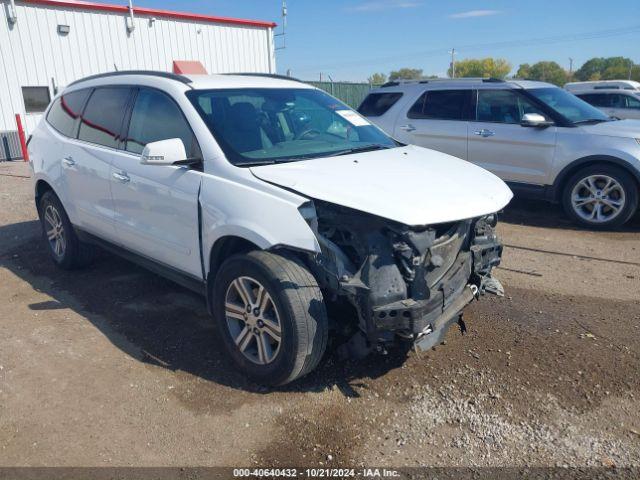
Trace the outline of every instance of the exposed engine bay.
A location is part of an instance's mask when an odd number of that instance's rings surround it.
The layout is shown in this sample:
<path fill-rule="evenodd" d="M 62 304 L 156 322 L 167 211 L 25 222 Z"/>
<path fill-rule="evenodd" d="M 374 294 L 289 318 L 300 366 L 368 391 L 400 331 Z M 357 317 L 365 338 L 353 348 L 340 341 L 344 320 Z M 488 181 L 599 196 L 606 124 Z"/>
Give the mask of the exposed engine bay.
<path fill-rule="evenodd" d="M 497 221 L 495 214 L 477 218 L 430 226 L 412 227 L 344 207 L 320 201 L 314 201 L 315 219 L 310 222 L 317 236 L 323 253 L 315 258 L 314 271 L 322 287 L 335 297 L 346 298 L 358 313 L 358 328 L 349 341 L 351 349 L 356 356 L 364 355 L 373 349 L 383 350 L 385 345 L 400 337 L 413 342 L 416 349 L 427 350 L 440 341 L 452 323 L 459 320 L 461 311 L 466 304 L 486 292 L 502 295 L 502 286 L 491 274 L 493 268 L 501 263 L 502 247 L 494 231 Z"/>

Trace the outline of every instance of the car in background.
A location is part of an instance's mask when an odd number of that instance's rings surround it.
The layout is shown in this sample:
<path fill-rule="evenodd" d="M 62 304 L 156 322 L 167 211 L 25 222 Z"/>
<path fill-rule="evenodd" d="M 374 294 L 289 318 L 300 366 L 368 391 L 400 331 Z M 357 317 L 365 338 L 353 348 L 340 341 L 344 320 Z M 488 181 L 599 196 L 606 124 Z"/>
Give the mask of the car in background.
<path fill-rule="evenodd" d="M 621 119 L 640 119 L 640 82 L 630 81 L 619 81 L 609 80 L 607 81 L 583 82 L 574 82 L 566 84 L 564 88 L 578 97 L 601 110 L 607 115 Z"/>
<path fill-rule="evenodd" d="M 69 269 L 86 265 L 96 244 L 121 255 L 204 295 L 228 356 L 242 372 L 259 383 L 281 385 L 303 376 L 317 366 L 326 348 L 330 329 L 343 341 L 344 352 L 362 356 L 398 341 L 424 351 L 441 341 L 448 328 L 460 319 L 465 306 L 484 292 L 501 294 L 502 288 L 491 272 L 500 262 L 502 247 L 495 233 L 497 215 L 513 195 L 497 176 L 453 157 L 418 147 L 401 145 L 337 99 L 316 88 L 290 78 L 256 74 L 183 76 L 161 72 L 119 72 L 91 76 L 70 84 L 51 104 L 28 144 L 35 199 L 49 255 L 59 267 Z M 327 307 L 338 306 L 349 314 L 328 319 Z"/>
<path fill-rule="evenodd" d="M 637 210 L 640 181 L 640 121 L 614 119 L 563 89 L 543 82 L 489 79 L 437 79 L 433 80 L 390 82 L 370 92 L 357 110 L 399 141 L 434 149 L 466 160 L 492 172 L 507 182 L 516 194 L 562 203 L 568 215 L 579 224 L 593 228 L 615 228 L 628 221 Z"/>

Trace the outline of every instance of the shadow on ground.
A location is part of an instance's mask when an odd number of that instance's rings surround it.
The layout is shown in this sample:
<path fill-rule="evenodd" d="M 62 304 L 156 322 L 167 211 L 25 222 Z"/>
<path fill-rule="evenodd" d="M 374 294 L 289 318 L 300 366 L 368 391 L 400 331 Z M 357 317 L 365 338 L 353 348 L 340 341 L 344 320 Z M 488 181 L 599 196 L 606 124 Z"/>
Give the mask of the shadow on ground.
<path fill-rule="evenodd" d="M 518 198 L 514 198 L 500 216 L 500 221 L 512 224 L 520 224 L 537 227 L 569 230 L 588 231 L 588 229 L 579 226 L 571 221 L 565 214 L 560 205 L 538 200 L 533 200 Z M 627 232 L 640 232 L 640 210 L 628 223 L 621 228 L 616 229 L 611 231 L 624 233 Z"/>
<path fill-rule="evenodd" d="M 49 295 L 52 300 L 32 304 L 28 307 L 41 312 L 70 307 L 93 323 L 116 346 L 138 360 L 173 370 L 180 370 L 219 384 L 252 392 L 266 392 L 271 391 L 251 383 L 236 372 L 222 350 L 213 319 L 208 315 L 204 299 L 194 293 L 107 252 L 99 252 L 95 261 L 87 268 L 70 272 L 57 268 L 48 256 L 45 243 L 40 236 L 38 221 L 0 227 L 0 239 L 5 232 L 20 232 L 21 246 L 8 248 L 0 247 L 0 265 L 31 284 L 33 288 Z M 330 348 L 321 365 L 312 373 L 299 381 L 277 390 L 282 391 L 320 391 L 335 385 L 347 396 L 358 396 L 354 387 L 362 386 L 360 381 L 366 378 L 375 378 L 401 366 L 406 358 L 406 351 L 399 349 L 383 357 L 375 355 L 358 362 L 346 362 L 338 358 L 334 348 Z"/>

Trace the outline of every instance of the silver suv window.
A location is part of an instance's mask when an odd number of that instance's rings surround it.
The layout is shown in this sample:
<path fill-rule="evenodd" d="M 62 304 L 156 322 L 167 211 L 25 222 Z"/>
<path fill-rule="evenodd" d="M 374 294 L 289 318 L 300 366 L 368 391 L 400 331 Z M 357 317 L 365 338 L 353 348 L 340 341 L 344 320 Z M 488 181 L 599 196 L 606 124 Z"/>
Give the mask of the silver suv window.
<path fill-rule="evenodd" d="M 523 96 L 511 90 L 479 90 L 477 104 L 477 120 L 483 122 L 503 123 L 512 124 L 519 124 L 524 114 L 535 113 L 539 114 L 547 118 L 545 114 L 530 101 Z"/>
<path fill-rule="evenodd" d="M 471 90 L 431 90 L 425 92 L 414 104 L 407 114 L 408 118 L 419 119 L 461 120 L 467 119 L 467 108 L 470 103 L 472 92 Z"/>

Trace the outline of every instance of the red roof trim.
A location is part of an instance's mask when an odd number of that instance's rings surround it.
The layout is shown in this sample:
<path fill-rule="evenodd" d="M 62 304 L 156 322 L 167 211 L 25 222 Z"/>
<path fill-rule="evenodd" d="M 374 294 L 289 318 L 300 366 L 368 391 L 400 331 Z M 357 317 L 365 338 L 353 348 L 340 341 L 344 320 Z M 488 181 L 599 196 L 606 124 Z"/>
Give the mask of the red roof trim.
<path fill-rule="evenodd" d="M 171 11 L 139 7 L 134 7 L 134 14 L 178 19 L 214 23 L 221 23 L 268 28 L 276 27 L 276 24 L 272 22 L 213 16 L 193 13 Z M 123 13 L 129 13 L 128 6 L 96 3 L 79 0 L 23 0 L 27 3 L 49 6 L 65 7 L 81 9 Z"/>

